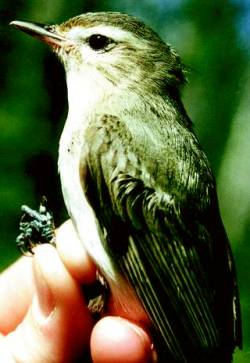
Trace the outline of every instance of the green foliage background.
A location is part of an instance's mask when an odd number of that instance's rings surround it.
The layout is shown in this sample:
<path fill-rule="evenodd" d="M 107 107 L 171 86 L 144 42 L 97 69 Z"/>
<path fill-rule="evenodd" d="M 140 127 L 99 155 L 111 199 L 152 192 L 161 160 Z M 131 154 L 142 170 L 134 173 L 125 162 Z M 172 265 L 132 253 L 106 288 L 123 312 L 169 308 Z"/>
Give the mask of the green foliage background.
<path fill-rule="evenodd" d="M 10 28 L 8 22 L 15 19 L 28 20 L 44 23 L 57 23 L 82 12 L 100 10 L 111 10 L 127 12 L 138 16 L 157 31 L 163 39 L 173 45 L 180 54 L 189 71 L 189 83 L 183 92 L 184 103 L 193 121 L 200 140 L 209 157 L 217 179 L 219 197 L 222 215 L 234 250 L 239 278 L 243 316 L 244 336 L 244 351 L 235 353 L 235 363 L 250 362 L 249 344 L 250 334 L 250 291 L 249 287 L 250 273 L 250 250 L 249 246 L 250 224 L 250 113 L 249 109 L 250 67 L 249 35 L 250 31 L 250 0 L 220 0 L 216 1 L 180 0 L 152 0 L 96 1 L 36 0 L 32 1 L 18 0 L 11 2 L 7 0 L 0 0 L 0 199 L 0 269 L 4 268 L 18 257 L 15 240 L 20 213 L 20 205 L 24 203 L 36 208 L 42 195 L 46 195 L 55 214 L 57 224 L 67 218 L 61 195 L 56 163 L 58 142 L 67 111 L 66 87 L 62 68 L 47 47 L 31 38 Z"/>

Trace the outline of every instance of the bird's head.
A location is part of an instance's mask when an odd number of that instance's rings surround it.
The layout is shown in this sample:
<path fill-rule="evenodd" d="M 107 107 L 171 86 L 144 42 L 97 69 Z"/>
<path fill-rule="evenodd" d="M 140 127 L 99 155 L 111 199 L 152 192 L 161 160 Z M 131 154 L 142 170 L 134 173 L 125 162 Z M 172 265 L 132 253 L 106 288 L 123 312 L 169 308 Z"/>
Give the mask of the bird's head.
<path fill-rule="evenodd" d="M 72 72 L 81 75 L 94 81 L 118 86 L 122 89 L 127 88 L 135 90 L 140 86 L 141 92 L 149 90 L 162 93 L 164 89 L 177 89 L 184 80 L 183 68 L 179 57 L 172 49 L 159 38 L 157 34 L 134 17 L 124 14 L 113 12 L 104 12 L 102 13 L 88 13 L 77 16 L 59 25 L 45 26 L 41 24 L 17 21 L 12 22 L 11 24 L 31 35 L 49 44 L 63 63 L 67 74 Z"/>

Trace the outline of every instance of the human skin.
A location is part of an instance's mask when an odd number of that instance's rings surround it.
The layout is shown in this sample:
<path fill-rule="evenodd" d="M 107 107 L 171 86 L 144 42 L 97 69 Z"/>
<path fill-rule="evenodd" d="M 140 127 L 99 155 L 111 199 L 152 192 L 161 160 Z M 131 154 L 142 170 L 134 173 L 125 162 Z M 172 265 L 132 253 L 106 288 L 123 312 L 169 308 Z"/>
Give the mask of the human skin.
<path fill-rule="evenodd" d="M 149 337 L 142 328 L 125 319 L 115 316 L 107 316 L 98 321 L 94 322 L 86 304 L 83 293 L 83 285 L 93 282 L 96 277 L 96 270 L 77 237 L 69 220 L 57 230 L 57 249 L 50 245 L 43 245 L 36 247 L 34 258 L 22 257 L 0 275 L 0 333 L 0 351 L 1 361 L 5 363 L 25 362 L 40 363 L 44 362 L 51 363 L 68 363 L 73 362 L 86 363 L 90 362 L 87 354 L 90 350 L 93 363 L 142 363 L 153 362 L 155 354 Z"/>

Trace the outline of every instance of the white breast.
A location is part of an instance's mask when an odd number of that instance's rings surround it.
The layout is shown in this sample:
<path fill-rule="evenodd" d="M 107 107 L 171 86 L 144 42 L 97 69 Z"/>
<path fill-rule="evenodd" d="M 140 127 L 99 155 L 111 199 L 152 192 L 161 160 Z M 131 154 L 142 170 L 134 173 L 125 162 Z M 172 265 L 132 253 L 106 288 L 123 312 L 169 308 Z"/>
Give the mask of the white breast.
<path fill-rule="evenodd" d="M 84 141 L 84 134 L 89 121 L 100 98 L 100 94 L 95 94 L 89 87 L 94 80 L 86 81 L 86 73 L 83 80 L 79 80 L 79 74 L 70 74 L 67 76 L 69 107 L 69 112 L 62 135 L 60 140 L 58 165 L 60 174 L 63 196 L 69 214 L 86 249 L 97 265 L 101 267 L 107 278 L 111 279 L 115 279 L 115 272 L 112 264 L 102 245 L 98 232 L 96 218 L 93 209 L 89 204 L 83 191 L 82 182 L 80 178 L 80 161 L 83 161 L 85 148 Z M 81 170 L 82 176 L 85 170 Z"/>

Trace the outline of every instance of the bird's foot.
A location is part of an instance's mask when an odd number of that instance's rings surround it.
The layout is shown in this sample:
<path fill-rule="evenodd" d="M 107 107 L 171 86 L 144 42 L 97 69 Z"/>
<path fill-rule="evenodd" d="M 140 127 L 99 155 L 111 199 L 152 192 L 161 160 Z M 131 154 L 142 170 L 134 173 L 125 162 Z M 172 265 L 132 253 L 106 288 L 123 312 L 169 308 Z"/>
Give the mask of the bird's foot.
<path fill-rule="evenodd" d="M 103 276 L 97 270 L 97 278 L 95 283 L 87 287 L 85 285 L 84 289 L 84 293 L 86 298 L 88 302 L 88 308 L 94 319 L 99 320 L 100 318 L 105 312 L 106 307 L 108 298 L 110 294 L 109 288 L 107 283 Z"/>
<path fill-rule="evenodd" d="M 36 245 L 46 243 L 55 244 L 55 229 L 53 216 L 51 211 L 47 207 L 47 201 L 45 197 L 43 197 L 38 210 L 34 210 L 25 205 L 22 206 L 21 209 L 24 213 L 21 218 L 19 225 L 19 229 L 20 233 L 17 238 L 16 241 L 18 247 L 22 253 L 22 254 L 30 256 L 33 255 L 33 250 Z"/>

